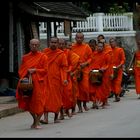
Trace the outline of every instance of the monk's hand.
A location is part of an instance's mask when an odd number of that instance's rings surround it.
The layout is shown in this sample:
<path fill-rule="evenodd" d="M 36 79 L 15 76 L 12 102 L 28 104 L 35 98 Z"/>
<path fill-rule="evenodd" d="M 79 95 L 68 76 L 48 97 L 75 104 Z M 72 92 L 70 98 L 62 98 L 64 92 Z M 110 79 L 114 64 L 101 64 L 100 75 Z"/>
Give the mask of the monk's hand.
<path fill-rule="evenodd" d="M 64 80 L 63 83 L 64 85 L 68 85 L 68 80 Z"/>
<path fill-rule="evenodd" d="M 88 62 L 83 62 L 85 63 L 81 63 L 80 66 L 82 68 L 86 68 L 84 67 L 88 66 Z"/>
<path fill-rule="evenodd" d="M 31 74 L 35 72 L 37 70 L 34 68 L 30 68 L 32 69 L 28 69 L 28 72 Z"/>

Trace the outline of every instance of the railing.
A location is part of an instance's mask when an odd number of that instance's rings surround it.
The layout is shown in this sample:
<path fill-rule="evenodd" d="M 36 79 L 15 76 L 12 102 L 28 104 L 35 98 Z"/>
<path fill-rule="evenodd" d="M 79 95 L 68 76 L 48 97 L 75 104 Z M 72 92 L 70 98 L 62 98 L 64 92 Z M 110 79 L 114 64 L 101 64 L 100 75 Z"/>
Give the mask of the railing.
<path fill-rule="evenodd" d="M 106 32 L 129 31 L 133 31 L 133 13 L 129 12 L 130 13 L 115 14 L 107 13 L 109 14 L 99 13 L 95 13 L 87 17 L 86 21 L 82 21 L 76 22 L 76 26 L 74 26 L 74 24 L 75 23 L 71 22 L 72 26 L 72 33 L 74 33 L 78 31 L 87 32 Z M 62 22 L 61 21 L 60 26 L 57 26 L 57 34 L 64 33 L 64 23 Z M 46 28 L 45 23 L 41 23 L 40 29 L 40 33 L 45 33 L 47 32 Z M 52 21 L 51 26 L 52 34 L 54 33 L 53 24 L 54 24 Z M 55 23 L 58 24 L 60 23 Z"/>

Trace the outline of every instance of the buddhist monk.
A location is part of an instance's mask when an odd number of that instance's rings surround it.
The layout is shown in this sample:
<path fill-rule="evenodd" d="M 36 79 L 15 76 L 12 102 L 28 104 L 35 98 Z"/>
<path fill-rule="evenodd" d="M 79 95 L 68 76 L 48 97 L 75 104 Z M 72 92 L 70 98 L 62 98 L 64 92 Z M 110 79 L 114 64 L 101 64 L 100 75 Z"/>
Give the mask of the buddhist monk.
<path fill-rule="evenodd" d="M 95 39 L 91 39 L 91 41 L 90 39 L 88 43 L 89 45 L 92 50 L 93 53 L 96 49 L 97 51 L 97 43 Z"/>
<path fill-rule="evenodd" d="M 90 72 L 90 76 L 92 72 L 92 75 L 95 77 L 90 77 L 89 82 L 90 80 L 89 84 L 90 82 L 89 86 L 90 100 L 94 102 L 94 107 L 98 109 L 99 104 L 101 104 L 102 108 L 104 108 L 106 101 L 108 97 L 106 93 L 107 91 L 106 86 L 105 82 L 106 84 L 106 79 L 107 79 L 106 75 L 105 71 L 106 72 L 109 66 L 110 61 L 109 56 L 110 58 L 109 54 L 107 54 L 104 50 L 104 44 L 103 42 L 99 42 L 98 45 L 97 49 L 93 51 L 92 60 L 89 66 Z M 101 74 L 100 78 L 99 79 L 97 75 L 94 76 L 95 72 L 97 72 Z"/>
<path fill-rule="evenodd" d="M 45 108 L 44 119 L 40 121 L 40 122 L 44 124 L 48 123 L 48 113 L 51 112 L 55 114 L 54 119 L 54 123 L 56 123 L 60 122 L 58 118 L 58 117 L 60 110 L 61 109 L 63 104 L 62 99 L 62 94 L 63 90 L 62 89 L 62 85 L 64 85 L 64 86 L 68 84 L 67 77 L 67 75 L 66 70 L 68 66 L 67 61 L 67 60 L 66 56 L 62 50 L 58 49 L 59 39 L 56 37 L 51 37 L 49 44 L 49 48 L 45 48 L 43 51 L 46 55 L 48 58 L 48 63 L 47 80 L 47 95 L 46 104 Z"/>
<path fill-rule="evenodd" d="M 125 63 L 126 57 L 125 59 L 125 54 L 124 49 L 119 47 L 115 38 L 110 38 L 109 42 L 111 46 L 113 55 L 112 60 L 112 66 L 114 70 L 113 73 L 114 74 L 113 78 L 111 82 L 111 89 L 115 96 L 115 102 L 119 102 L 120 101 L 120 97 L 119 97 L 121 90 L 122 75 L 123 73 L 123 66 Z"/>
<path fill-rule="evenodd" d="M 134 58 L 133 69 L 134 67 L 134 77 L 135 81 L 136 93 L 138 95 L 138 99 L 140 99 L 140 40 L 138 40 L 137 43 L 137 49 L 134 55 L 135 55 Z"/>
<path fill-rule="evenodd" d="M 68 117 L 72 117 L 72 113 L 71 115 L 70 110 L 71 109 L 73 105 L 72 92 L 72 83 L 70 75 L 69 66 L 70 68 L 69 54 L 68 50 L 66 48 L 66 40 L 65 40 L 61 38 L 60 37 L 59 42 L 58 48 L 62 50 L 66 56 L 68 62 L 68 66 L 66 70 L 68 83 L 67 85 L 62 85 L 62 99 L 63 105 L 60 111 L 60 118 L 62 121 L 65 117 L 64 118 L 64 113 L 66 113 Z"/>
<path fill-rule="evenodd" d="M 112 55 L 113 57 L 112 50 L 112 49 L 109 43 L 106 42 L 105 37 L 104 35 L 100 34 L 100 36 L 99 34 L 97 38 L 98 42 L 103 42 L 104 44 L 104 53 L 105 51 L 108 55 L 109 53 L 110 59 L 110 64 L 108 68 L 105 73 L 107 74 L 105 75 L 109 78 L 105 80 L 109 80 L 105 83 L 108 91 L 108 93 L 107 91 L 108 97 L 113 97 L 113 95 L 115 94 L 111 93 L 111 78 L 113 74 L 112 61 L 111 63 L 112 59 Z M 107 104 L 108 106 L 108 103 Z"/>
<path fill-rule="evenodd" d="M 73 104 L 72 109 L 72 115 L 75 115 L 76 114 L 75 110 L 76 110 L 77 99 L 79 95 L 78 82 L 76 77 L 76 73 L 78 70 L 79 62 L 80 58 L 79 55 L 78 55 L 72 51 L 72 42 L 68 41 L 67 42 L 66 48 L 67 50 L 68 58 L 68 62 L 69 66 L 68 70 L 70 77 L 70 78 L 72 82 L 72 96 L 73 94 L 72 98 L 73 96 L 72 101 Z"/>
<path fill-rule="evenodd" d="M 81 32 L 77 32 L 75 38 L 75 40 L 76 42 L 72 44 L 72 51 L 76 53 L 76 54 L 80 56 L 80 63 L 79 70 L 83 71 L 82 72 L 82 74 L 80 73 L 82 75 L 82 79 L 79 78 L 78 86 L 79 88 L 79 96 L 77 102 L 79 110 L 78 112 L 80 113 L 83 112 L 81 104 L 83 101 L 83 106 L 86 112 L 87 111 L 89 110 L 86 104 L 88 101 L 89 103 L 89 70 L 88 68 L 91 61 L 91 57 L 92 51 L 88 44 L 84 42 L 84 34 Z"/>
<path fill-rule="evenodd" d="M 93 63 L 93 58 L 94 56 L 97 53 L 97 41 L 94 39 L 89 40 L 88 44 L 89 44 L 90 47 L 92 49 L 92 60 L 90 65 Z M 90 101 L 92 101 L 93 102 L 92 107 L 90 108 L 95 109 L 95 108 L 98 109 L 98 107 L 96 103 L 96 99 L 95 99 L 95 92 L 93 97 L 93 94 L 91 94 L 92 93 L 92 91 L 90 91 L 91 89 L 90 89 L 90 85 L 89 85 L 89 95 L 90 95 Z M 90 84 L 90 83 L 89 83 Z"/>
<path fill-rule="evenodd" d="M 20 79 L 17 86 L 16 95 L 16 99 L 18 100 L 18 104 L 19 108 L 24 109 L 22 110 L 28 111 L 31 115 L 33 119 L 33 123 L 31 126 L 31 128 L 39 129 L 40 128 L 39 121 L 44 111 L 45 104 L 46 100 L 46 88 L 47 84 L 46 84 L 47 66 L 48 66 L 47 63 L 48 59 L 46 55 L 38 50 L 40 45 L 40 41 L 37 39 L 31 39 L 30 42 L 29 47 L 30 45 L 30 52 L 24 55 L 22 59 L 21 65 L 20 65 L 18 73 L 19 73 L 19 78 L 21 79 L 25 77 L 28 77 L 29 74 L 31 74 L 33 83 L 33 88 L 32 95 L 30 96 L 23 96 L 23 91 L 19 89 Z"/>

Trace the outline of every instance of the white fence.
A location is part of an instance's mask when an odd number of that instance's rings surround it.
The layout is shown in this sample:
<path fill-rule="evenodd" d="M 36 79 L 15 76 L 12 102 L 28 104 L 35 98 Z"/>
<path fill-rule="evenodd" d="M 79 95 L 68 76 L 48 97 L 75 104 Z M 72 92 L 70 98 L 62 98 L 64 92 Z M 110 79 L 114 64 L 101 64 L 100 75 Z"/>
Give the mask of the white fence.
<path fill-rule="evenodd" d="M 72 22 L 71 21 L 72 27 L 72 34 L 74 34 L 78 31 L 81 31 L 87 34 L 92 34 L 93 32 L 99 34 L 104 32 L 105 33 L 109 32 L 114 34 L 119 32 L 122 33 L 126 32 L 130 34 L 132 33 L 132 34 L 136 33 L 133 31 L 133 13 L 129 12 L 130 13 L 115 14 L 107 13 L 109 14 L 99 13 L 95 13 L 91 15 L 84 21 L 82 21 L 76 22 L 76 26 L 72 26 L 75 24 Z M 57 34 L 58 36 L 63 34 L 64 32 L 64 23 L 62 22 L 61 21 L 60 26 L 57 27 Z M 40 36 L 47 32 L 46 28 L 45 23 L 41 23 L 40 30 Z M 54 30 L 53 25 L 54 23 L 52 21 L 51 25 L 52 35 L 54 34 Z M 60 23 L 56 23 L 57 25 Z"/>

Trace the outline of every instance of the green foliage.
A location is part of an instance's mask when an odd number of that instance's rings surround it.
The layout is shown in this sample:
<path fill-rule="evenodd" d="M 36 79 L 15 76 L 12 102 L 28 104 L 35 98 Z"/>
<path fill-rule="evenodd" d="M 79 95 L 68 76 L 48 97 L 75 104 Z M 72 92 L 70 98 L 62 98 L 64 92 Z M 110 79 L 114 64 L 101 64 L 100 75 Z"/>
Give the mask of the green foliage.
<path fill-rule="evenodd" d="M 82 2 L 82 7 L 85 11 L 89 11 L 88 10 L 90 6 L 88 2 Z"/>
<path fill-rule="evenodd" d="M 88 13 L 90 13 L 92 12 L 88 9 L 90 9 L 90 5 L 89 2 L 85 2 L 77 1 L 72 3 L 74 4 L 81 8 Z"/>
<path fill-rule="evenodd" d="M 124 2 L 123 3 L 121 6 L 116 3 L 112 4 L 113 5 L 109 7 L 109 13 L 122 13 L 130 11 L 129 10 L 129 8 L 128 3 Z"/>

